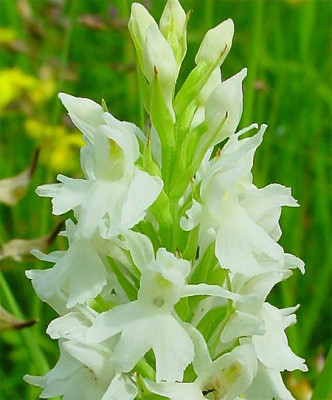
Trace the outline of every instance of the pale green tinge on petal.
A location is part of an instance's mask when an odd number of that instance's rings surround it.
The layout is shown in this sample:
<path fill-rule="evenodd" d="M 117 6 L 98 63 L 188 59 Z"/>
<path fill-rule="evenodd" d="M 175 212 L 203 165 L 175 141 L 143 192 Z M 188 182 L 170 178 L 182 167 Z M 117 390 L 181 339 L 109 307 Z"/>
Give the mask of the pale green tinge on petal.
<path fill-rule="evenodd" d="M 174 113 L 172 103 L 173 94 L 179 70 L 172 49 L 167 41 L 156 26 L 152 25 L 147 30 L 146 39 L 143 51 L 143 63 L 144 73 L 150 84 L 155 80 L 159 82 L 162 93 L 169 110 L 174 118 Z"/>
<path fill-rule="evenodd" d="M 234 24 L 231 19 L 227 19 L 218 25 L 214 28 L 208 31 L 203 39 L 197 54 L 195 58 L 196 64 L 201 62 L 205 62 L 209 64 L 215 65 L 215 67 L 220 66 L 223 62 L 230 50 L 234 33 Z"/>
<path fill-rule="evenodd" d="M 158 27 L 156 22 L 144 6 L 138 3 L 133 3 L 131 8 L 131 12 L 128 27 L 129 27 L 129 31 L 135 46 L 137 55 L 142 68 L 143 70 L 143 66 L 142 53 L 146 38 L 146 34 L 148 27 L 152 25 Z"/>
<path fill-rule="evenodd" d="M 251 345 L 244 344 L 237 347 L 229 353 L 227 353 L 215 360 L 207 370 L 198 376 L 197 380 L 202 390 L 214 390 L 215 397 L 219 399 L 235 399 L 237 396 L 242 394 L 251 384 L 257 372 L 257 362 L 256 355 Z"/>
<path fill-rule="evenodd" d="M 134 262 L 138 269 L 143 272 L 146 268 L 154 259 L 154 251 L 153 246 L 149 238 L 141 233 L 130 230 L 126 230 L 123 234 Z"/>
<path fill-rule="evenodd" d="M 160 25 L 160 30 L 171 46 L 178 65 L 180 65 L 186 53 L 187 47 L 187 34 L 186 30 L 187 22 L 187 18 L 186 14 L 178 0 L 168 0 L 162 14 L 159 25 Z"/>

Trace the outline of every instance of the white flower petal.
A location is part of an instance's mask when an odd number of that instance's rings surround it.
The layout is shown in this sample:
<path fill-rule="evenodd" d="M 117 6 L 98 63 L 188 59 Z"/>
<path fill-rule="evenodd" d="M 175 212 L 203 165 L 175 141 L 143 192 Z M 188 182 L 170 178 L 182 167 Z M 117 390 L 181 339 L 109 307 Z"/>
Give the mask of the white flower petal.
<path fill-rule="evenodd" d="M 247 74 L 247 70 L 244 69 L 219 85 L 218 85 L 210 95 L 206 103 L 205 114 L 205 119 L 209 129 L 212 132 L 216 132 L 222 121 L 226 116 L 226 120 L 222 126 L 218 135 L 213 144 L 214 145 L 220 142 L 234 133 L 240 121 L 243 105 L 242 82 Z"/>
<path fill-rule="evenodd" d="M 147 265 L 154 260 L 154 251 L 152 243 L 148 237 L 140 233 L 129 230 L 126 230 L 123 234 L 134 262 L 138 269 L 142 272 L 146 269 Z"/>
<path fill-rule="evenodd" d="M 264 322 L 262 318 L 256 317 L 248 313 L 243 312 L 236 310 L 229 318 L 226 325 L 221 334 L 220 339 L 223 343 L 227 343 L 235 339 L 240 337 L 245 336 L 259 335 L 264 334 Z"/>
<path fill-rule="evenodd" d="M 59 97 L 63 104 L 66 108 L 72 120 L 75 125 L 89 140 L 93 142 L 95 128 L 104 123 L 102 117 L 104 111 L 100 105 L 96 103 L 89 99 L 83 98 L 77 98 L 73 96 L 63 93 L 59 93 Z"/>
<path fill-rule="evenodd" d="M 121 223 L 123 227 L 129 229 L 144 218 L 145 212 L 154 202 L 158 197 L 162 189 L 163 181 L 158 177 L 152 176 L 145 172 L 135 168 L 134 177 L 129 186 L 128 193 L 122 208 L 121 215 Z"/>
<path fill-rule="evenodd" d="M 113 379 L 111 383 L 101 400 L 134 400 L 136 397 L 138 392 L 136 386 L 130 379 L 130 378 L 123 374 L 117 374 Z"/>
<path fill-rule="evenodd" d="M 231 19 L 227 19 L 212 29 L 208 31 L 202 41 L 199 49 L 195 58 L 196 65 L 201 62 L 205 62 L 209 64 L 215 64 L 217 60 L 220 56 L 222 54 L 221 58 L 216 66 L 220 66 L 226 57 L 230 50 L 234 33 L 234 24 Z"/>
<path fill-rule="evenodd" d="M 192 207 L 188 210 L 186 212 L 187 217 L 182 217 L 180 221 L 180 225 L 183 230 L 188 231 L 192 230 L 195 227 L 200 223 L 202 207 L 202 205 L 195 200 L 193 200 L 193 202 Z"/>
<path fill-rule="evenodd" d="M 205 371 L 210 366 L 212 362 L 207 345 L 201 333 L 189 323 L 183 323 L 183 326 L 189 335 L 194 345 L 194 353 L 193 366 L 196 373 L 198 375 Z"/>
<path fill-rule="evenodd" d="M 124 329 L 129 326 L 134 322 L 143 318 L 150 316 L 149 310 L 146 310 L 139 305 L 137 301 L 136 301 L 121 305 L 99 315 L 94 322 L 91 328 L 89 328 L 86 335 L 87 339 L 90 343 L 99 343 L 119 333 Z"/>
<path fill-rule="evenodd" d="M 152 392 L 159 395 L 164 396 L 173 400 L 204 400 L 206 399 L 203 395 L 201 390 L 198 384 L 194 383 L 173 383 L 165 382 L 157 383 L 150 380 L 145 380 L 145 383 L 148 389 Z"/>
<path fill-rule="evenodd" d="M 233 300 L 241 302 L 250 302 L 255 299 L 255 295 L 249 295 L 243 296 L 239 294 L 231 292 L 217 285 L 210 285 L 201 283 L 203 284 L 187 285 L 183 288 L 182 292 L 181 297 L 184 297 L 198 295 L 204 295 L 215 296 Z"/>
<path fill-rule="evenodd" d="M 217 235 L 216 246 L 216 255 L 223 268 L 229 268 L 233 273 L 237 272 L 248 276 L 255 275 L 264 271 L 261 264 L 257 260 L 255 254 L 262 254 L 271 259 L 281 264 L 280 269 L 283 267 L 283 250 L 281 246 L 276 243 L 265 231 L 253 222 L 242 208 L 234 202 L 224 203 L 224 209 L 221 219 L 223 223 L 219 228 Z"/>
<path fill-rule="evenodd" d="M 295 355 L 288 345 L 287 337 L 284 331 L 285 327 L 289 326 L 293 322 L 295 322 L 295 315 L 288 315 L 293 309 L 279 310 L 267 303 L 264 303 L 262 310 L 262 315 L 264 319 L 266 332 L 263 336 L 259 336 L 253 335 L 252 340 L 258 358 L 262 364 L 271 369 L 282 371 L 286 370 L 291 371 L 298 369 L 302 371 L 307 371 L 307 366 L 304 364 L 305 360 Z"/>
<path fill-rule="evenodd" d="M 244 394 L 246 400 L 270 400 L 274 399 L 279 400 L 295 400 L 291 394 L 286 388 L 282 379 L 279 371 L 275 370 L 270 370 L 266 368 L 260 364 L 259 367 L 258 372 L 253 381 L 251 385 L 248 389 Z"/>
<path fill-rule="evenodd" d="M 301 272 L 303 275 L 305 272 L 305 263 L 299 258 L 291 254 L 287 253 L 285 253 L 285 268 L 291 268 L 289 269 L 298 268 Z"/>

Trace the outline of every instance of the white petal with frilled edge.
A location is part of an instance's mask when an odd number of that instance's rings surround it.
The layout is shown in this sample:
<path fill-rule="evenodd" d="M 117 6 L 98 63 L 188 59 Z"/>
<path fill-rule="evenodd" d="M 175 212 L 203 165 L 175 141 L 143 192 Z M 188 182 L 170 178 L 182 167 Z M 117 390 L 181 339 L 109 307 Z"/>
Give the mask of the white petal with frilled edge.
<path fill-rule="evenodd" d="M 262 314 L 265 324 L 265 334 L 261 336 L 253 336 L 252 339 L 258 358 L 262 364 L 271 369 L 282 371 L 286 370 L 291 371 L 298 369 L 302 371 L 307 371 L 307 366 L 304 364 L 305 360 L 295 355 L 289 347 L 287 337 L 284 331 L 286 327 L 296 322 L 295 314 L 292 314 L 296 308 L 280 310 L 274 307 L 268 303 L 264 303 L 262 310 Z"/>
<path fill-rule="evenodd" d="M 57 178 L 62 184 L 47 185 L 43 185 L 38 187 L 36 191 L 39 196 L 46 197 L 52 197 L 53 211 L 53 215 L 61 215 L 79 206 L 84 202 L 87 192 L 91 189 L 92 183 L 88 181 L 80 179 L 75 179 L 69 178 L 63 175 L 58 175 Z"/>
<path fill-rule="evenodd" d="M 281 230 L 278 223 L 281 215 L 281 207 L 284 206 L 298 207 L 298 203 L 296 201 L 291 195 L 291 190 L 281 185 L 276 184 L 272 184 L 260 189 L 253 188 L 253 190 L 248 190 L 245 194 L 243 200 L 240 201 L 241 206 L 244 208 L 253 221 L 254 221 L 260 226 L 277 241 L 281 235 Z"/>
<path fill-rule="evenodd" d="M 188 231 L 192 230 L 195 227 L 200 223 L 202 209 L 202 205 L 195 200 L 193 200 L 193 202 L 192 207 L 188 210 L 186 212 L 186 217 L 182 217 L 180 221 L 180 225 L 183 230 Z"/>
<path fill-rule="evenodd" d="M 145 212 L 154 202 L 158 198 L 163 186 L 163 181 L 158 177 L 152 176 L 145 172 L 135 168 L 134 176 L 129 186 L 126 198 L 122 207 L 121 216 L 121 225 L 125 228 L 131 228 L 145 217 Z"/>
<path fill-rule="evenodd" d="M 76 97 L 63 93 L 59 93 L 59 97 L 63 104 L 66 108 L 71 119 L 77 128 L 93 143 L 94 139 L 95 129 L 96 128 L 104 123 L 102 116 L 104 112 L 101 106 L 93 101 L 89 99 Z"/>

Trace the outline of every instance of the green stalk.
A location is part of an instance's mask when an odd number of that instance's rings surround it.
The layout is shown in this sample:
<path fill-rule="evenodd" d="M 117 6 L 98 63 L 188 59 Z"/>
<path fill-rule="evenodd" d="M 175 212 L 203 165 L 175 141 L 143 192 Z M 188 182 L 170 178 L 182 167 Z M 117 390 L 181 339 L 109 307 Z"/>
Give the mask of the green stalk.
<path fill-rule="evenodd" d="M 38 373 L 44 374 L 50 370 L 49 365 L 35 337 L 28 328 L 19 332 L 22 337 L 26 347 L 28 350 L 32 360 L 34 361 L 34 363 L 38 368 Z M 0 284 L 1 290 L 11 313 L 22 319 L 25 319 L 23 314 L 2 272 L 0 272 Z"/>

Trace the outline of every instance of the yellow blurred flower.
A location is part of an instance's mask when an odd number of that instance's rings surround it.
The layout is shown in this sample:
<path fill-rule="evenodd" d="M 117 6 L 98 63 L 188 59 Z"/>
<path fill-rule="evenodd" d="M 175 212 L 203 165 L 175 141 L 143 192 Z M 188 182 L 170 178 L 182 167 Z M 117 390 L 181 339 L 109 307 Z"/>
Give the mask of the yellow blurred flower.
<path fill-rule="evenodd" d="M 84 144 L 80 134 L 76 133 L 70 133 L 64 126 L 53 126 L 47 125 L 35 119 L 27 119 L 25 122 L 25 129 L 29 137 L 30 137 L 36 140 L 41 149 L 40 161 L 44 164 L 49 166 L 53 170 L 59 172 L 64 172 L 75 171 L 79 166 L 78 159 L 79 161 L 79 150 Z"/>
<path fill-rule="evenodd" d="M 48 100 L 54 93 L 56 88 L 56 84 L 52 79 L 42 80 L 27 74 L 18 68 L 8 68 L 0 70 L 0 85 L 1 89 L 0 106 L 0 112 L 12 103 L 21 100 L 28 100 L 35 104 L 40 104 Z"/>
<path fill-rule="evenodd" d="M 16 38 L 17 40 L 17 35 L 15 31 L 11 28 L 7 27 L 3 28 L 0 28 L 0 44 L 2 44 L 6 45 L 11 44 Z"/>

